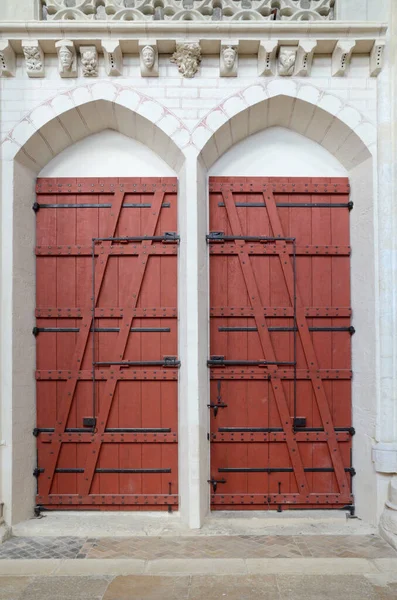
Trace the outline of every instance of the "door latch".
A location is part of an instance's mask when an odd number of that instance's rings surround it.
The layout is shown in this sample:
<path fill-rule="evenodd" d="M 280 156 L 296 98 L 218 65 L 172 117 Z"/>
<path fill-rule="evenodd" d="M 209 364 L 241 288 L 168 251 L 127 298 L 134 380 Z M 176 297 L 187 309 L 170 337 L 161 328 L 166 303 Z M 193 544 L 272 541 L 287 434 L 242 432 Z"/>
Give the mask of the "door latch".
<path fill-rule="evenodd" d="M 216 418 L 218 413 L 218 409 L 221 408 L 226 408 L 228 405 L 222 402 L 221 389 L 221 382 L 222 381 L 218 380 L 217 385 L 217 393 L 218 391 L 217 398 L 217 404 L 211 403 L 206 406 L 214 410 L 214 418 Z"/>
<path fill-rule="evenodd" d="M 213 489 L 213 493 L 215 494 L 217 489 L 218 484 L 223 484 L 227 483 L 225 479 L 215 480 L 216 479 L 211 479 L 206 481 L 211 484 Z"/>

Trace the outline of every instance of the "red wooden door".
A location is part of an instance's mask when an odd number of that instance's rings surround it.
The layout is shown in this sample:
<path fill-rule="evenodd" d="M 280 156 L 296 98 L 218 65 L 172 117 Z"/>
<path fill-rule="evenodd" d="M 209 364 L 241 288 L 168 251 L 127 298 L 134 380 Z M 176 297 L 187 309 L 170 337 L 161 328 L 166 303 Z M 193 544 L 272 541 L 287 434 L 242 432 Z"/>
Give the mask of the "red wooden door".
<path fill-rule="evenodd" d="M 214 176 L 210 181 L 210 307 L 211 335 L 210 341 L 211 407 L 211 503 L 213 509 L 306 508 L 352 505 L 351 435 L 351 338 L 349 216 L 349 185 L 347 179 L 227 178 Z"/>
<path fill-rule="evenodd" d="M 37 338 L 37 400 L 38 482 L 37 504 L 43 507 L 118 510 L 166 510 L 178 504 L 177 453 L 177 388 L 178 376 L 177 341 L 177 186 L 175 178 L 131 179 L 39 179 L 37 183 L 37 202 L 34 207 L 37 218 L 37 301 L 35 334 Z"/>

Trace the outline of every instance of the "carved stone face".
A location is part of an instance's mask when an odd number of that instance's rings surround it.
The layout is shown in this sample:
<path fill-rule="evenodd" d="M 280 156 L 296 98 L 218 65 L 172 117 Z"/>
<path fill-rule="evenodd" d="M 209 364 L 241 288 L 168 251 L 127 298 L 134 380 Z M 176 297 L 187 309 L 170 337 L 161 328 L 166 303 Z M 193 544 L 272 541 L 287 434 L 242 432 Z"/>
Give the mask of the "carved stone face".
<path fill-rule="evenodd" d="M 281 48 L 279 58 L 279 75 L 292 75 L 295 63 L 296 55 L 296 51 L 291 49 L 285 48 Z"/>
<path fill-rule="evenodd" d="M 155 61 L 155 53 L 154 49 L 150 46 L 145 46 L 142 50 L 142 60 L 144 64 L 147 69 L 152 69 L 154 65 Z"/>
<path fill-rule="evenodd" d="M 93 73 L 96 71 L 97 63 L 96 55 L 92 50 L 85 52 L 82 58 L 82 64 L 87 74 L 88 73 Z"/>
<path fill-rule="evenodd" d="M 70 70 L 72 66 L 73 60 L 73 55 L 71 51 L 65 46 L 64 46 L 60 48 L 59 53 L 59 59 L 60 65 L 63 70 Z"/>
<path fill-rule="evenodd" d="M 233 48 L 227 48 L 223 50 L 223 59 L 226 69 L 230 70 L 233 68 L 236 58 L 236 50 Z"/>

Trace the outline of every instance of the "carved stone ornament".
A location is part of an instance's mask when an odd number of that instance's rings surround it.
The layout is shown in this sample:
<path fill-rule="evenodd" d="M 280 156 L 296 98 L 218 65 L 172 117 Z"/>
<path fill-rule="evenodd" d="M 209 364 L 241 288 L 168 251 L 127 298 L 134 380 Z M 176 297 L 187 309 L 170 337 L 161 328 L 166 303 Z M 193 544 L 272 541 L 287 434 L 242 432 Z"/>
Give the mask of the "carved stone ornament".
<path fill-rule="evenodd" d="M 0 40 L 0 76 L 5 77 L 11 77 L 15 76 L 16 64 L 16 58 L 15 53 L 8 40 Z"/>
<path fill-rule="evenodd" d="M 176 44 L 176 50 L 170 60 L 174 63 L 178 65 L 178 71 L 186 78 L 193 78 L 197 72 L 201 61 L 201 49 L 198 42 L 182 42 Z"/>
<path fill-rule="evenodd" d="M 268 40 L 260 43 L 258 55 L 258 75 L 270 76 L 275 74 L 275 59 L 277 51 L 278 45 L 278 40 Z"/>
<path fill-rule="evenodd" d="M 298 76 L 310 76 L 314 52 L 317 45 L 317 41 L 313 40 L 300 40 L 296 56 L 295 67 L 294 74 Z"/>
<path fill-rule="evenodd" d="M 57 51 L 58 57 L 58 72 L 62 78 L 66 78 L 77 77 L 77 57 L 75 48 L 74 43 L 70 40 L 59 40 L 55 45 Z"/>
<path fill-rule="evenodd" d="M 332 76 L 340 77 L 345 75 L 346 72 L 350 63 L 352 51 L 356 45 L 356 41 L 346 40 L 339 40 L 336 45 L 332 55 Z"/>
<path fill-rule="evenodd" d="M 82 71 L 84 77 L 98 77 L 98 54 L 95 46 L 81 46 L 80 48 Z"/>
<path fill-rule="evenodd" d="M 130 21 L 166 20 L 227 21 L 252 20 L 261 21 L 265 20 L 304 21 L 327 20 L 334 18 L 334 8 L 335 0 L 275 0 L 223 0 L 217 1 L 209 0 L 58 0 L 42 0 L 43 4 L 42 18 L 46 20 L 107 20 Z"/>
<path fill-rule="evenodd" d="M 159 73 L 159 65 L 158 50 L 156 40 L 152 39 L 148 39 L 144 40 L 139 40 L 139 48 L 140 66 L 141 76 L 146 77 L 158 77 Z"/>
<path fill-rule="evenodd" d="M 220 77 L 236 77 L 238 70 L 238 42 L 229 41 L 229 42 L 221 43 L 220 60 Z"/>
<path fill-rule="evenodd" d="M 293 75 L 294 71 L 297 52 L 297 47 L 287 46 L 281 46 L 280 48 L 278 62 L 278 74 L 281 76 L 289 76 Z"/>
<path fill-rule="evenodd" d="M 37 78 L 44 77 L 44 55 L 42 50 L 37 40 L 22 40 L 22 48 L 24 55 L 25 59 L 26 69 L 28 76 L 32 78 Z"/>
<path fill-rule="evenodd" d="M 107 40 L 102 42 L 102 47 L 104 55 L 105 65 L 105 71 L 108 76 L 118 76 L 122 75 L 122 65 L 123 61 L 121 48 L 119 42 L 111 40 Z"/>

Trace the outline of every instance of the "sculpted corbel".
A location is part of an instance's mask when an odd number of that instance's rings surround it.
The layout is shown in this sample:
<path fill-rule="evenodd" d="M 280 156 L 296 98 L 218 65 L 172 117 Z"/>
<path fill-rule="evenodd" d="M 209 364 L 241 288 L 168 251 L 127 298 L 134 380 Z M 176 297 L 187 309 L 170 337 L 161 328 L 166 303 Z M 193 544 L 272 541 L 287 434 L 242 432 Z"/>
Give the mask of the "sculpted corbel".
<path fill-rule="evenodd" d="M 201 61 L 201 50 L 199 42 L 185 41 L 187 42 L 177 42 L 175 51 L 170 60 L 178 66 L 178 71 L 186 78 L 193 78 L 197 72 Z"/>
<path fill-rule="evenodd" d="M 344 76 L 350 63 L 352 52 L 356 44 L 356 41 L 346 40 L 339 40 L 336 45 L 333 52 L 332 57 L 332 76 L 337 77 Z"/>
<path fill-rule="evenodd" d="M 59 73 L 62 78 L 68 78 L 77 77 L 77 57 L 75 47 L 73 42 L 69 40 L 63 40 L 56 42 L 55 46 L 57 51 L 58 57 L 58 69 Z"/>
<path fill-rule="evenodd" d="M 140 66 L 141 76 L 146 77 L 158 77 L 159 73 L 159 60 L 158 49 L 156 40 L 152 39 L 146 39 L 142 40 L 139 40 L 139 48 Z"/>
<path fill-rule="evenodd" d="M 44 77 L 44 54 L 37 40 L 22 40 L 22 48 L 25 59 L 26 70 L 29 77 L 34 78 L 39 78 Z"/>
<path fill-rule="evenodd" d="M 8 40 L 0 40 L 0 75 L 4 77 L 11 77 L 15 76 L 16 66 L 16 58 L 15 53 Z"/>
<path fill-rule="evenodd" d="M 238 41 L 234 41 L 230 40 L 230 41 L 221 42 L 220 59 L 220 77 L 236 77 L 238 72 Z"/>
<path fill-rule="evenodd" d="M 281 76 L 292 76 L 294 72 L 297 53 L 298 48 L 293 46 L 281 46 L 280 48 L 278 62 L 278 74 Z"/>
<path fill-rule="evenodd" d="M 271 76 L 275 74 L 276 66 L 276 60 L 275 60 L 278 47 L 278 40 L 268 40 L 266 41 L 260 42 L 258 54 L 258 75 Z"/>
<path fill-rule="evenodd" d="M 82 71 L 84 77 L 98 77 L 98 54 L 95 46 L 80 46 L 81 61 Z"/>
<path fill-rule="evenodd" d="M 294 75 L 301 76 L 310 76 L 314 52 L 317 45 L 317 40 L 300 40 L 299 43 L 296 56 L 295 67 Z"/>
<path fill-rule="evenodd" d="M 122 75 L 122 66 L 123 60 L 121 48 L 119 42 L 111 40 L 107 40 L 102 42 L 102 48 L 104 53 L 105 71 L 108 76 L 118 76 Z"/>

